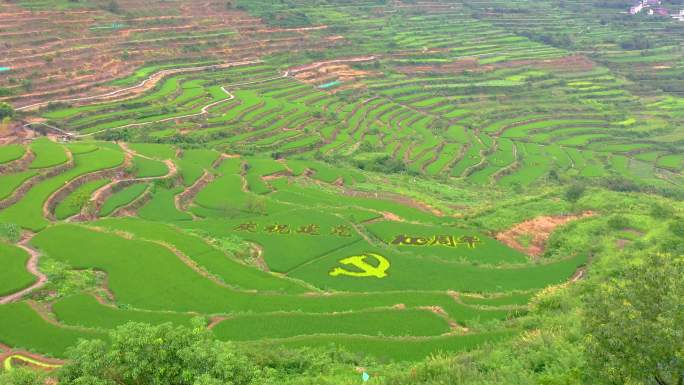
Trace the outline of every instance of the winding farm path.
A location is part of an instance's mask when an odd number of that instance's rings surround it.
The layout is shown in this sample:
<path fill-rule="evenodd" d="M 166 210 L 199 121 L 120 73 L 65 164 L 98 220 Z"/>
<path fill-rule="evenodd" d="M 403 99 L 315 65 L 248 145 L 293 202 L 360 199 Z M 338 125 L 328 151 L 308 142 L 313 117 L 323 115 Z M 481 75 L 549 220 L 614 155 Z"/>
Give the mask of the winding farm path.
<path fill-rule="evenodd" d="M 89 199 L 90 205 L 84 206 L 80 212 L 66 219 L 66 221 L 80 221 L 96 219 L 95 214 L 98 213 L 102 205 L 107 198 L 113 194 L 113 189 L 118 185 L 122 183 L 126 184 L 151 182 L 157 180 L 175 178 L 178 174 L 178 169 L 175 163 L 169 159 L 163 161 L 168 170 L 166 174 L 161 176 L 145 177 L 135 178 L 127 173 L 126 169 L 132 165 L 133 156 L 139 156 L 148 159 L 154 159 L 138 153 L 131 149 L 124 143 L 118 143 L 124 154 L 124 162 L 119 166 L 114 169 L 104 170 L 105 172 L 118 171 L 112 176 L 105 179 L 112 179 L 107 183 L 93 192 Z M 57 220 L 48 207 L 48 201 L 54 197 L 56 193 L 53 193 L 43 206 L 44 216 L 51 221 Z M 86 175 L 96 175 L 104 171 L 100 170 Z"/>
<path fill-rule="evenodd" d="M 209 109 L 226 102 L 235 99 L 235 95 L 225 88 L 226 86 L 222 86 L 221 89 L 228 97 L 208 104 L 202 107 L 200 112 L 167 118 L 146 122 L 128 124 L 120 126 L 103 129 L 89 133 L 81 134 L 70 132 L 55 126 L 42 122 L 31 122 L 24 125 L 24 129 L 36 125 L 40 125 L 49 128 L 62 134 L 74 138 L 83 138 L 93 136 L 106 131 L 117 130 L 134 127 L 138 127 L 194 117 L 208 114 Z M 75 101 L 79 101 L 110 97 L 114 94 L 129 90 L 136 87 L 145 86 L 144 82 L 136 86 L 127 88 L 122 90 L 114 91 L 112 93 L 84 98 L 49 101 L 30 106 L 22 107 L 25 109 L 28 107 L 41 107 L 38 105 L 45 105 L 49 103 Z M 232 84 L 228 86 L 232 87 L 261 83 L 273 80 L 289 77 L 291 72 L 287 71 L 281 75 L 274 77 L 247 82 Z M 262 63 L 258 60 L 256 61 L 249 61 L 232 63 L 228 63 L 220 67 L 213 66 L 193 67 L 202 69 L 209 68 L 227 68 L 233 66 Z M 151 76 L 159 75 L 162 71 Z M 166 72 L 162 77 L 169 75 Z"/>
<path fill-rule="evenodd" d="M 187 208 L 190 203 L 198 193 L 212 181 L 214 180 L 215 176 L 211 173 L 204 169 L 202 176 L 196 180 L 193 184 L 185 189 L 180 193 L 174 196 L 174 204 L 177 209 L 182 212 L 187 212 Z"/>
<path fill-rule="evenodd" d="M 94 219 L 94 217 L 100 210 L 106 199 L 112 195 L 116 186 L 123 184 L 126 186 L 136 183 L 144 183 L 158 180 L 171 179 L 179 175 L 179 171 L 175 163 L 171 159 L 162 160 L 168 170 L 166 175 L 146 177 L 133 177 L 124 173 L 122 178 L 114 178 L 108 183 L 98 189 L 91 195 L 90 200 L 94 212 L 89 215 L 82 212 L 71 218 L 85 218 Z M 139 153 L 130 148 L 127 144 L 122 142 L 118 144 L 124 152 L 126 157 L 126 164 L 129 166 L 134 156 L 138 156 L 146 159 L 155 160 L 155 159 Z M 120 207 L 115 213 L 122 209 L 126 208 L 128 205 Z M 134 199 L 129 205 L 136 201 Z"/>
<path fill-rule="evenodd" d="M 77 98 L 60 99 L 37 103 L 17 108 L 18 111 L 29 111 L 34 110 L 52 103 L 62 103 L 79 102 L 102 99 L 108 99 L 116 97 L 122 94 L 131 93 L 136 94 L 150 89 L 165 77 L 171 75 L 179 73 L 200 71 L 208 69 L 220 69 L 253 64 L 257 64 L 263 62 L 260 60 L 244 61 L 210 65 L 189 67 L 163 70 L 154 73 L 140 83 L 136 85 L 113 91 L 103 94 L 85 97 Z"/>
<path fill-rule="evenodd" d="M 46 275 L 39 271 L 38 264 L 40 256 L 39 252 L 28 245 L 28 242 L 32 239 L 35 233 L 25 237 L 16 245 L 29 253 L 30 257 L 27 263 L 27 271 L 39 278 L 36 282 L 30 286 L 17 292 L 0 298 L 0 304 L 5 304 L 21 300 L 26 295 L 32 291 L 37 289 L 45 285 L 48 279 Z"/>
<path fill-rule="evenodd" d="M 103 94 L 86 97 L 66 99 L 51 100 L 17 108 L 20 111 L 31 111 L 48 105 L 52 103 L 65 103 L 115 99 L 119 96 L 129 94 L 133 96 L 152 88 L 160 81 L 167 76 L 185 72 L 194 72 L 209 69 L 220 69 L 246 65 L 264 63 L 259 59 L 220 64 L 164 70 L 154 73 L 137 85 L 113 91 Z M 74 138 L 83 138 L 93 136 L 102 132 L 142 126 L 189 118 L 197 116 L 206 115 L 210 109 L 218 105 L 236 98 L 226 87 L 222 85 L 221 89 L 228 97 L 208 104 L 201 108 L 199 112 L 195 113 L 172 117 L 146 122 L 134 123 L 103 129 L 89 133 L 83 134 L 74 133 L 44 122 L 30 122 L 24 125 L 24 129 L 36 125 L 43 126 L 67 136 Z M 291 69 L 278 76 L 269 78 L 228 85 L 231 87 L 235 87 L 266 82 L 292 76 L 294 73 L 314 69 L 327 64 L 363 62 L 377 59 L 376 55 L 361 58 L 341 59 L 315 63 L 308 65 Z"/>
<path fill-rule="evenodd" d="M 80 134 L 68 133 L 68 135 L 76 138 L 93 136 L 100 133 L 111 130 L 116 130 L 135 127 L 139 127 L 154 124 L 181 119 L 184 119 L 207 114 L 209 109 L 215 106 L 234 99 L 236 97 L 222 86 L 221 90 L 229 96 L 227 98 L 211 103 L 205 106 L 197 113 L 183 115 L 181 116 L 171 117 L 153 121 L 138 123 L 133 123 L 121 126 L 103 129 L 85 134 Z"/>

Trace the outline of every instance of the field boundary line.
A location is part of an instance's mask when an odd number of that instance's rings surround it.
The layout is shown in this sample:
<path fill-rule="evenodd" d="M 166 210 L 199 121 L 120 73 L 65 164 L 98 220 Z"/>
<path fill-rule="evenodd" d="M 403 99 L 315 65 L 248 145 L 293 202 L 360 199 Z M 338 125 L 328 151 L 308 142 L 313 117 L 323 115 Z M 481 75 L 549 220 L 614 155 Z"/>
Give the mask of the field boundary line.
<path fill-rule="evenodd" d="M 20 241 L 17 246 L 27 252 L 30 257 L 26 263 L 26 267 L 29 272 L 38 278 L 38 280 L 29 286 L 19 291 L 0 298 L 0 305 L 21 300 L 24 296 L 33 291 L 40 288 L 46 284 L 48 279 L 46 275 L 39 271 L 38 267 L 38 263 L 41 255 L 39 251 L 29 246 L 28 242 L 32 239 L 35 234 L 31 234 Z"/>
<path fill-rule="evenodd" d="M 305 266 L 316 262 L 324 258 L 330 254 L 334 252 L 338 251 L 353 245 L 363 240 L 363 237 L 360 236 L 359 239 L 355 240 L 351 242 L 337 247 L 327 251 L 304 262 L 281 274 L 288 276 L 293 272 Z"/>

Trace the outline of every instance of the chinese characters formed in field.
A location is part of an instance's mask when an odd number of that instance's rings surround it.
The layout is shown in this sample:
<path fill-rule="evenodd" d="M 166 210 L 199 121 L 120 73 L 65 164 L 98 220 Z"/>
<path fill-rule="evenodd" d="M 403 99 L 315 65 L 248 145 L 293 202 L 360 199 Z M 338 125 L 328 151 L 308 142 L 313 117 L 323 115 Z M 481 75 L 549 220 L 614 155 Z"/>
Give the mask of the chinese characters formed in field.
<path fill-rule="evenodd" d="M 272 224 L 274 225 L 269 225 L 265 227 L 265 232 L 277 234 L 288 234 L 290 233 L 290 229 L 289 225 L 285 224 Z"/>
<path fill-rule="evenodd" d="M 285 235 L 286 234 L 295 234 L 316 236 L 321 234 L 321 225 L 312 223 L 293 228 L 289 224 L 275 223 L 266 225 L 261 228 L 261 232 L 265 233 Z M 342 237 L 352 237 L 352 227 L 345 225 L 337 225 L 330 228 L 330 235 Z M 251 222 L 242 223 L 235 226 L 233 230 L 244 232 L 257 233 L 260 229 L 259 225 L 255 222 L 249 221 Z"/>
<path fill-rule="evenodd" d="M 301 234 L 314 235 L 320 235 L 320 226 L 316 224 L 307 224 L 309 225 L 301 226 L 297 229 L 297 233 Z"/>
<path fill-rule="evenodd" d="M 331 229 L 331 234 L 334 235 L 345 237 L 349 237 L 353 234 L 351 234 L 351 229 L 349 226 L 343 225 L 339 225 L 332 228 Z"/>
<path fill-rule="evenodd" d="M 425 246 L 436 246 L 457 247 L 460 245 L 464 245 L 469 248 L 474 248 L 483 241 L 478 237 L 466 235 L 458 237 L 450 235 L 436 235 L 429 237 L 424 237 L 410 236 L 402 234 L 398 234 L 391 242 L 391 244 L 396 245 Z"/>
<path fill-rule="evenodd" d="M 251 232 L 253 233 L 257 231 L 257 224 L 254 222 L 249 222 L 241 224 L 235 226 L 234 230 L 238 231 L 242 231 Z"/>

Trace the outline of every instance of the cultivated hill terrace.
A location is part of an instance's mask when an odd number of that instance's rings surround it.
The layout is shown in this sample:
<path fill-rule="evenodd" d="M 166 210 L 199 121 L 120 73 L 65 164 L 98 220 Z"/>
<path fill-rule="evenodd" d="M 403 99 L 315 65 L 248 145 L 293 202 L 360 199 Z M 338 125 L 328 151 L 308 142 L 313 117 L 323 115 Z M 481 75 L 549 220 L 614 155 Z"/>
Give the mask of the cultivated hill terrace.
<path fill-rule="evenodd" d="M 0 125 L 0 252 L 0 326 L 0 358 L 7 365 L 58 367 L 79 338 L 99 338 L 130 321 L 191 326 L 196 316 L 215 338 L 245 346 L 326 347 L 332 345 L 381 361 L 418 361 L 438 352 L 453 353 L 533 338 L 541 327 L 527 318 L 546 305 L 545 299 L 570 290 L 589 279 L 595 262 L 603 275 L 609 262 L 633 249 L 665 252 L 659 241 L 681 219 L 684 158 L 683 21 L 627 14 L 626 9 L 598 1 L 385 1 L 241 0 L 235 1 L 19 0 L 0 2 L 0 102 L 10 103 L 15 112 Z"/>

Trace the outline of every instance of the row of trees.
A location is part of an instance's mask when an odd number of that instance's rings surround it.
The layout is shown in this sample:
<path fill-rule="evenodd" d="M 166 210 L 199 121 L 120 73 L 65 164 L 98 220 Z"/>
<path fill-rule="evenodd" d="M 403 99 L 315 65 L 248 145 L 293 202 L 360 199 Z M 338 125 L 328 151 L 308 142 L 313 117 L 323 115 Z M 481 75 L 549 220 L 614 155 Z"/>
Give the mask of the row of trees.
<path fill-rule="evenodd" d="M 307 379 L 323 374 L 330 374 L 331 368 L 341 365 L 351 367 L 360 364 L 354 357 L 336 349 L 314 350 L 310 349 L 286 350 L 274 348 L 240 348 L 232 343 L 217 341 L 206 327 L 203 319 L 197 318 L 192 327 L 176 326 L 169 324 L 154 326 L 138 323 L 126 324 L 109 333 L 108 341 L 96 340 L 83 340 L 68 351 L 68 363 L 54 374 L 18 369 L 0 374 L 0 385 L 43 385 L 48 375 L 57 379 L 60 385 L 267 385 L 283 384 L 288 378 L 296 379 L 300 376 Z"/>

